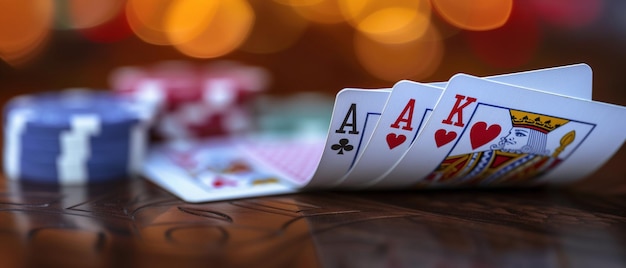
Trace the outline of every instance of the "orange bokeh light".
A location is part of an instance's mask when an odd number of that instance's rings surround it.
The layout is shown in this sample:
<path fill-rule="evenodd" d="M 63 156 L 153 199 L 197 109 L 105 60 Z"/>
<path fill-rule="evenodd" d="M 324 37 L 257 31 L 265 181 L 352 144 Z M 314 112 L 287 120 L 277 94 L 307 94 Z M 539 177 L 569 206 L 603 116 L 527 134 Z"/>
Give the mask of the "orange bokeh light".
<path fill-rule="evenodd" d="M 8 51 L 0 51 L 0 57 L 6 62 L 15 67 L 25 64 L 38 55 L 46 46 L 49 38 L 49 34 L 42 34 L 36 39 L 30 40 L 32 42 L 24 43 L 22 47 L 18 47 L 14 50 Z"/>
<path fill-rule="evenodd" d="M 380 11 L 391 8 L 404 9 L 411 10 L 417 13 L 420 13 L 424 16 L 429 17 L 431 12 L 430 2 L 427 0 L 389 0 L 385 1 L 373 0 L 361 0 L 357 1 L 351 0 L 338 0 L 343 15 L 350 24 L 356 27 L 370 16 Z"/>
<path fill-rule="evenodd" d="M 359 31 L 374 40 L 381 43 L 396 44 L 408 42 L 420 38 L 430 24 L 431 8 L 429 0 L 391 0 L 387 1 L 365 0 L 358 1 L 346 0 L 339 0 L 339 4 L 342 12 L 347 22 Z"/>
<path fill-rule="evenodd" d="M 432 0 L 432 4 L 441 16 L 449 23 L 461 29 L 479 31 L 495 29 L 505 24 L 509 17 L 513 6 L 513 0 Z"/>
<path fill-rule="evenodd" d="M 211 22 L 215 17 L 220 4 L 219 1 L 213 0 L 203 1 L 205 0 L 192 0 L 188 1 L 174 1 L 165 19 L 165 31 L 171 44 L 178 44 L 190 41 L 201 34 L 206 27 L 211 24 Z"/>
<path fill-rule="evenodd" d="M 97 26 L 110 20 L 117 15 L 120 10 L 124 6 L 124 2 L 121 0 L 93 1 L 74 0 L 67 0 L 68 10 L 72 28 L 89 28 Z"/>
<path fill-rule="evenodd" d="M 166 33 L 165 20 L 172 4 L 175 0 L 128 0 L 126 7 L 126 12 L 129 25 L 137 37 L 148 43 L 158 45 L 170 45 L 171 43 Z"/>
<path fill-rule="evenodd" d="M 444 53 L 444 46 L 437 30 L 433 27 L 429 27 L 423 36 L 410 42 L 399 44 L 386 44 L 377 42 L 360 33 L 357 33 L 354 40 L 354 47 L 358 60 L 367 71 L 374 76 L 384 80 L 393 82 L 404 79 L 421 80 L 431 75 L 437 68 L 440 64 Z"/>
<path fill-rule="evenodd" d="M 18 65 L 33 56 L 33 54 L 43 47 L 46 40 L 49 34 L 49 30 L 53 22 L 54 6 L 54 2 L 45 0 L 27 1 L 20 1 L 0 0 L 0 57 L 10 64 Z"/>
<path fill-rule="evenodd" d="M 298 0 L 280 0 L 279 3 L 285 4 L 291 6 L 298 14 L 307 19 L 313 22 L 325 24 L 330 24 L 339 23 L 344 21 L 344 17 L 338 4 L 337 0 L 304 0 L 306 1 Z"/>
<path fill-rule="evenodd" d="M 402 8 L 385 8 L 374 13 L 362 20 L 357 29 L 370 38 L 381 43 L 395 44 L 404 43 L 420 38 L 428 28 L 430 23 L 429 17 L 412 9 Z"/>
<path fill-rule="evenodd" d="M 199 58 L 215 58 L 226 54 L 238 48 L 245 40 L 253 26 L 255 18 L 253 10 L 246 0 L 230 0 L 226 1 L 214 0 L 191 0 L 189 1 L 176 1 L 169 13 L 166 22 L 166 29 L 170 42 L 180 51 L 189 56 Z"/>
<path fill-rule="evenodd" d="M 258 1 L 251 1 L 253 8 L 257 11 L 255 23 L 250 34 L 240 49 L 252 53 L 264 54 L 277 52 L 287 48 L 297 41 L 309 24 L 307 20 L 298 15 L 291 7 L 274 2 Z"/>

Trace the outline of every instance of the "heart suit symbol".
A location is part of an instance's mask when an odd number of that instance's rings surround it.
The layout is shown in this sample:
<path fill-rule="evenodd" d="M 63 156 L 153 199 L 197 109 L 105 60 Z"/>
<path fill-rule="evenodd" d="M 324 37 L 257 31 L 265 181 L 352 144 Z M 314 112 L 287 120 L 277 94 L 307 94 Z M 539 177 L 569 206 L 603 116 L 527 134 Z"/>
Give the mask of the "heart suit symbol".
<path fill-rule="evenodd" d="M 401 134 L 399 135 L 394 134 L 396 133 L 389 133 L 388 135 L 387 133 L 386 140 L 388 145 L 390 149 L 392 149 L 400 145 L 406 141 L 406 136 Z"/>
<path fill-rule="evenodd" d="M 488 126 L 486 122 L 481 121 L 473 125 L 470 131 L 470 141 L 473 150 L 489 142 L 498 137 L 501 131 L 501 125 L 495 124 Z"/>
<path fill-rule="evenodd" d="M 435 140 L 437 147 L 440 147 L 447 144 L 452 141 L 457 137 L 457 133 L 453 131 L 448 132 L 444 129 L 440 129 L 435 132 L 434 137 L 435 135 Z"/>

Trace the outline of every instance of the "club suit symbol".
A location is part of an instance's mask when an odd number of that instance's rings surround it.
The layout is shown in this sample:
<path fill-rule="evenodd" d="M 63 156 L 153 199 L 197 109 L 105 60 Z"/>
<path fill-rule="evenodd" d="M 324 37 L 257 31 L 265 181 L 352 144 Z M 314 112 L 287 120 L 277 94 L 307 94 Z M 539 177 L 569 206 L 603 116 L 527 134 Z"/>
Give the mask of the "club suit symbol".
<path fill-rule="evenodd" d="M 349 140 L 345 138 L 339 140 L 338 144 L 333 144 L 331 147 L 332 150 L 338 151 L 337 154 L 339 154 L 343 155 L 344 151 L 349 151 L 353 150 L 354 147 L 353 146 L 349 144 Z"/>

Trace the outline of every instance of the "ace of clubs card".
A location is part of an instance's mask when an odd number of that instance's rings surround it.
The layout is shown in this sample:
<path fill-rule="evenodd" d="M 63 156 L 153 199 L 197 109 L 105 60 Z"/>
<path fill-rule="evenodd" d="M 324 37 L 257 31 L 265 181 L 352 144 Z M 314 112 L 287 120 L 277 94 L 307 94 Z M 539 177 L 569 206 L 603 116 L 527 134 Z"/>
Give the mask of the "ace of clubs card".
<path fill-rule="evenodd" d="M 306 186 L 308 188 L 330 188 L 338 183 L 337 179 L 342 177 L 351 167 L 361 153 L 363 145 L 367 143 L 376 125 L 391 91 L 387 89 L 377 90 L 351 89 L 343 89 L 337 95 L 334 107 L 325 147 L 319 162 L 317 170 Z"/>

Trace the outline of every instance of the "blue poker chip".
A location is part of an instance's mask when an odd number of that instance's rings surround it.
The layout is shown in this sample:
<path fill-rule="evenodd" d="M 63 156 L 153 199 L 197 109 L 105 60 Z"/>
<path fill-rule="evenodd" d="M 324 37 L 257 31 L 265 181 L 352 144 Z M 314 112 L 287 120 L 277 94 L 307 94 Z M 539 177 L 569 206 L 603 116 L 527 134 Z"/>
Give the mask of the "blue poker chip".
<path fill-rule="evenodd" d="M 74 89 L 57 92 L 50 92 L 21 96 L 11 99 L 5 107 L 5 125 L 12 127 L 17 125 L 20 131 L 35 135 L 47 136 L 52 135 L 58 135 L 62 132 L 71 131 L 83 132 L 98 135 L 108 136 L 127 133 L 129 128 L 138 124 L 145 122 L 147 117 L 145 111 L 135 102 L 118 96 L 108 91 L 103 91 L 80 89 Z"/>
<path fill-rule="evenodd" d="M 51 164 L 35 164 L 23 162 L 20 165 L 21 172 L 18 176 L 18 180 L 29 182 L 52 184 L 66 184 L 64 185 L 75 184 L 99 183 L 125 179 L 129 178 L 132 174 L 127 167 L 111 165 L 95 165 L 95 164 L 80 166 L 62 166 Z"/>
<path fill-rule="evenodd" d="M 75 90 L 61 91 L 22 96 L 12 99 L 5 107 L 5 122 L 4 169 L 8 178 L 26 181 L 65 184 L 81 184 L 111 180 L 130 176 L 139 170 L 145 149 L 149 119 L 144 111 L 134 103 L 105 91 Z"/>
<path fill-rule="evenodd" d="M 68 150 L 74 149 L 81 145 L 86 147 L 90 152 L 99 152 L 106 153 L 110 152 L 117 153 L 126 151 L 127 153 L 131 146 L 132 141 L 129 136 L 124 139 L 109 139 L 101 137 L 96 137 L 86 138 L 85 140 L 75 139 L 76 140 L 69 139 L 65 145 L 58 139 L 47 139 L 33 138 L 33 136 L 21 135 L 20 140 L 21 148 L 28 151 L 45 153 L 62 154 L 63 150 L 70 149 Z"/>
<path fill-rule="evenodd" d="M 138 126 L 130 127 L 125 130 L 118 129 L 115 133 L 110 133 L 106 130 L 96 134 L 85 133 L 81 133 L 80 138 L 85 138 L 89 140 L 89 142 L 104 142 L 117 141 L 131 138 L 133 130 L 141 126 L 137 125 Z M 56 143 L 60 142 L 61 139 L 68 134 L 70 130 L 56 134 L 52 133 L 39 133 L 35 131 L 31 131 L 24 127 L 20 133 L 21 138 L 27 140 L 32 140 L 39 143 L 48 143 L 52 142 Z M 7 133 L 9 129 L 5 129 L 5 133 Z"/>
<path fill-rule="evenodd" d="M 70 161 L 78 163 L 86 163 L 101 164 L 114 163 L 127 164 L 131 162 L 130 156 L 131 152 L 129 152 L 127 148 L 119 148 L 121 149 L 102 152 L 90 152 L 89 154 L 75 153 L 71 153 L 64 155 L 57 154 L 52 152 L 44 152 L 28 150 L 21 150 L 19 156 L 19 162 L 40 163 L 54 164 L 59 162 L 63 157 L 66 161 Z"/>
<path fill-rule="evenodd" d="M 100 129 L 91 133 L 84 133 L 95 138 L 108 139 L 119 139 L 128 136 L 133 127 L 141 123 L 141 121 L 133 121 L 125 123 L 113 124 L 104 124 L 97 119 L 92 121 L 97 121 Z M 59 127 L 57 128 L 51 128 L 39 126 L 33 123 L 27 122 L 22 128 L 21 133 L 27 136 L 42 139 L 54 139 L 67 132 L 72 131 L 72 128 Z"/>

